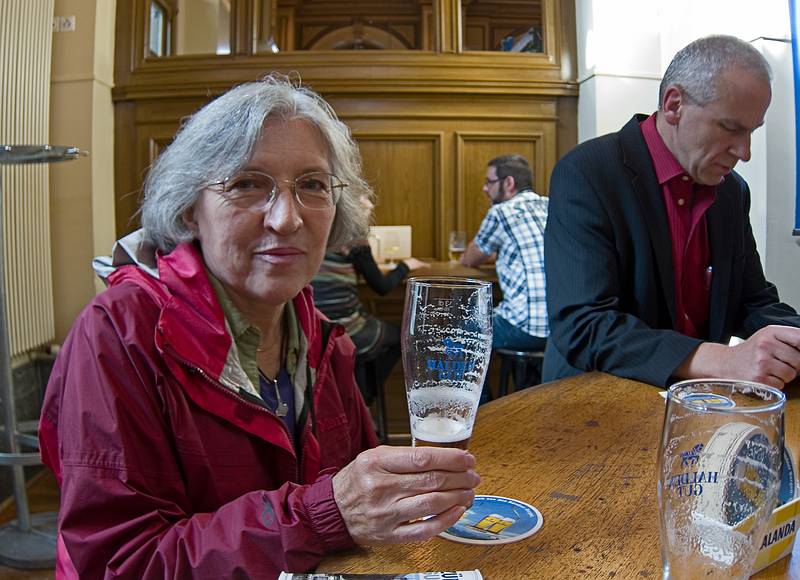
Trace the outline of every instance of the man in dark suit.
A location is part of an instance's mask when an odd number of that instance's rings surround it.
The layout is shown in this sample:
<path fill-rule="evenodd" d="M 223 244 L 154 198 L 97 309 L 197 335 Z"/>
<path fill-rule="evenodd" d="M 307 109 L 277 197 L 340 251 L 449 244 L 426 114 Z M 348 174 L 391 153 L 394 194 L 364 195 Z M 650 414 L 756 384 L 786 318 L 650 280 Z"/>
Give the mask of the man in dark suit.
<path fill-rule="evenodd" d="M 793 308 L 780 302 L 776 288 L 765 279 L 749 221 L 750 192 L 744 180 L 732 170 L 738 161 L 750 159 L 750 136 L 762 123 L 771 98 L 770 69 L 762 55 L 747 43 L 732 37 L 714 36 L 697 40 L 680 51 L 669 65 L 660 86 L 658 111 L 650 117 L 636 115 L 618 132 L 580 144 L 559 161 L 552 173 L 549 216 L 545 236 L 545 258 L 550 336 L 544 363 L 544 381 L 595 369 L 661 386 L 679 378 L 714 377 L 754 380 L 781 388 L 796 377 L 800 368 L 800 317 Z M 736 346 L 727 345 L 733 335 L 746 340 Z"/>

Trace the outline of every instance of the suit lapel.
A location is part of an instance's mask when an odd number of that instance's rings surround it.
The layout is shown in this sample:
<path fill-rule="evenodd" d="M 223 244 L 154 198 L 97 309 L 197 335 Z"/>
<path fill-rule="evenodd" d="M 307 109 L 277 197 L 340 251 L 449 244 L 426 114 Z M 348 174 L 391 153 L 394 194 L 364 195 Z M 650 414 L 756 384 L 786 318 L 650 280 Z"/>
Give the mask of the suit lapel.
<path fill-rule="evenodd" d="M 671 238 L 662 192 L 657 180 L 650 155 L 638 124 L 647 117 L 638 114 L 622 128 L 620 136 L 624 162 L 633 174 L 631 183 L 647 226 L 669 314 L 674 328 L 676 319 L 676 313 Z"/>
<path fill-rule="evenodd" d="M 729 175 L 718 188 L 715 201 L 706 212 L 709 241 L 711 253 L 712 277 L 709 312 L 709 339 L 715 342 L 721 340 L 726 314 L 733 259 L 733 245 L 730 240 L 731 224 L 733 213 L 730 201 L 735 198 L 730 192 L 729 184 L 733 178 Z"/>

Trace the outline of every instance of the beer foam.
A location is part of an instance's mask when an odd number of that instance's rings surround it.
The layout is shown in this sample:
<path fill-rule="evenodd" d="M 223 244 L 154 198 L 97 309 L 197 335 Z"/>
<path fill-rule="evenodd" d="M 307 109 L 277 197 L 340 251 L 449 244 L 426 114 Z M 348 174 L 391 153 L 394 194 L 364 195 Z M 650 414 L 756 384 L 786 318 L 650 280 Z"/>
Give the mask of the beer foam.
<path fill-rule="evenodd" d="M 419 438 L 428 441 L 438 443 L 448 443 L 465 439 L 471 436 L 472 427 L 450 418 L 435 416 L 427 416 L 427 417 L 415 420 L 412 425 L 412 433 L 415 438 Z"/>

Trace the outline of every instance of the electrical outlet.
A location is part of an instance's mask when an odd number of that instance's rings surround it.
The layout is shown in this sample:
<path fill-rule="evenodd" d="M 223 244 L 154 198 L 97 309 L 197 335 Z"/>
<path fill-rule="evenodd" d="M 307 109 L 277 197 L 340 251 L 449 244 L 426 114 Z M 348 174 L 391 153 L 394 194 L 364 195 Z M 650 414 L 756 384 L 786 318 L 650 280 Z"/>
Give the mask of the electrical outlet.
<path fill-rule="evenodd" d="M 76 17 L 73 15 L 69 15 L 67 16 L 55 16 L 53 19 L 53 32 L 71 32 L 75 31 L 76 27 Z"/>

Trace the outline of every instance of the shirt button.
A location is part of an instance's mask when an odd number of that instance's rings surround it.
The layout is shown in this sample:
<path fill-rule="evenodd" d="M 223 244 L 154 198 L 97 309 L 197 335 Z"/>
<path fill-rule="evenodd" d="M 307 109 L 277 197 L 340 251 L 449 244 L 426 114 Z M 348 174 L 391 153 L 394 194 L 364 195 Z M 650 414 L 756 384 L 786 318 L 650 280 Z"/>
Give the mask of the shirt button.
<path fill-rule="evenodd" d="M 686 203 L 685 202 L 684 198 L 680 198 L 677 200 L 677 204 L 680 206 L 682 206 Z"/>
<path fill-rule="evenodd" d="M 685 175 L 684 174 L 681 178 L 681 180 L 685 182 L 689 181 L 689 176 Z"/>

